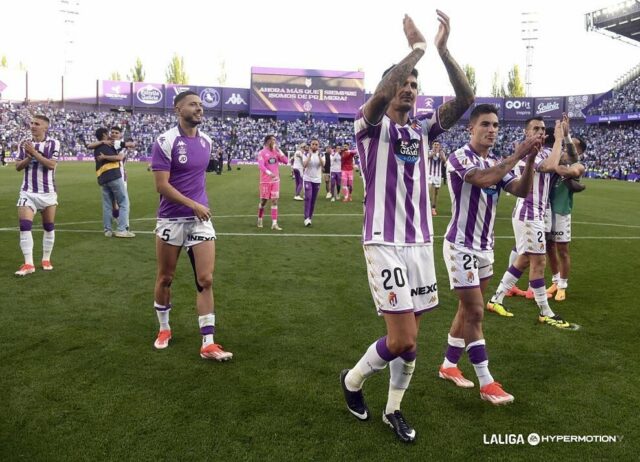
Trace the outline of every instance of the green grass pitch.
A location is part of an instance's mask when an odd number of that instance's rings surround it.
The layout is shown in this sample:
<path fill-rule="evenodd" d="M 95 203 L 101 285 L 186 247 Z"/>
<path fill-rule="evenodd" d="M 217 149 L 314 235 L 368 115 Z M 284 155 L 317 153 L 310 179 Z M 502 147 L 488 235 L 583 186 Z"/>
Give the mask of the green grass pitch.
<path fill-rule="evenodd" d="M 254 227 L 257 207 L 257 169 L 250 166 L 208 177 L 209 197 L 218 236 L 214 285 L 217 313 L 217 341 L 234 353 L 233 361 L 221 364 L 200 359 L 193 278 L 186 254 L 181 257 L 173 287 L 172 344 L 160 353 L 151 348 L 158 326 L 152 305 L 155 267 L 153 227 L 158 198 L 145 164 L 128 164 L 132 228 L 138 237 L 126 241 L 102 236 L 100 192 L 91 163 L 59 163 L 57 175 L 59 199 L 52 273 L 40 271 L 23 279 L 12 275 L 23 259 L 18 244 L 16 204 L 21 177 L 12 166 L 0 170 L 0 460 L 58 461 L 103 460 L 303 461 L 474 460 L 636 460 L 640 445 L 638 339 L 638 272 L 640 257 L 640 185 L 610 181 L 585 181 L 588 189 L 575 197 L 572 251 L 573 268 L 566 302 L 552 302 L 552 308 L 582 329 L 568 333 L 537 324 L 533 301 L 507 299 L 516 316 L 509 319 L 486 313 L 484 327 L 492 373 L 516 399 L 513 405 L 496 408 L 480 400 L 477 388 L 464 391 L 436 377 L 456 304 L 442 260 L 442 237 L 450 215 L 447 189 L 442 188 L 436 225 L 435 255 L 441 305 L 422 320 L 416 371 L 402 409 L 418 433 L 415 445 L 404 446 L 380 420 L 387 393 L 387 370 L 366 382 L 365 395 L 373 415 L 369 422 L 358 422 L 346 411 L 338 381 L 339 370 L 353 365 L 371 342 L 384 333 L 383 321 L 374 314 L 360 242 L 362 182 L 356 177 L 355 201 L 347 204 L 325 200 L 322 187 L 311 229 L 303 227 L 302 203 L 293 201 L 293 182 L 283 173 L 279 220 L 284 232 L 271 231 L 268 209 L 263 230 Z M 496 230 L 495 274 L 488 291 L 494 290 L 505 268 L 513 242 L 510 218 L 514 197 L 502 196 Z M 623 435 L 618 443 L 542 443 L 534 448 L 525 439 L 533 432 L 544 435 Z M 484 444 L 493 435 L 524 434 L 525 444 Z M 34 222 L 34 259 L 41 259 L 41 219 Z M 460 364 L 467 377 L 476 379 L 465 356 Z"/>

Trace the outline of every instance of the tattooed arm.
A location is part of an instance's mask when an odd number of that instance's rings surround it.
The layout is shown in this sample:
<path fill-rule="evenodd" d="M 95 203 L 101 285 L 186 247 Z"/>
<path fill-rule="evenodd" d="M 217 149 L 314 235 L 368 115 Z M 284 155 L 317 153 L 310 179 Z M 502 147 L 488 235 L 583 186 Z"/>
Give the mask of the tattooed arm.
<path fill-rule="evenodd" d="M 439 113 L 440 125 L 445 129 L 451 128 L 474 102 L 474 96 L 473 91 L 464 72 L 450 54 L 447 45 L 448 36 L 450 31 L 449 17 L 440 10 L 436 10 L 440 24 L 439 28 L 435 41 L 436 47 L 444 64 L 455 93 L 455 98 L 440 106 Z"/>
<path fill-rule="evenodd" d="M 485 169 L 474 169 L 468 172 L 464 177 L 464 181 L 480 188 L 485 188 L 499 183 L 501 179 L 510 172 L 521 159 L 527 157 L 527 162 L 533 164 L 537 150 L 540 146 L 539 140 L 529 137 L 517 146 L 514 154 L 505 158 L 498 164 L 492 167 Z M 531 180 L 526 178 L 522 181 L 523 176 L 518 180 L 512 181 L 508 186 L 512 185 L 516 186 L 518 182 L 522 183 L 522 188 L 528 190 L 531 185 Z M 515 194 L 521 198 L 523 194 Z M 532 171 L 532 165 L 528 168 Z"/>
<path fill-rule="evenodd" d="M 413 50 L 383 78 L 378 85 L 374 93 L 364 106 L 363 111 L 365 118 L 370 124 L 375 125 L 379 123 L 386 111 L 390 102 L 394 97 L 399 87 L 404 84 L 417 63 L 425 53 L 426 43 L 424 37 L 415 25 L 412 19 L 406 14 L 403 20 L 403 26 L 404 32 L 410 46 Z M 416 44 L 424 46 L 413 49 Z"/>

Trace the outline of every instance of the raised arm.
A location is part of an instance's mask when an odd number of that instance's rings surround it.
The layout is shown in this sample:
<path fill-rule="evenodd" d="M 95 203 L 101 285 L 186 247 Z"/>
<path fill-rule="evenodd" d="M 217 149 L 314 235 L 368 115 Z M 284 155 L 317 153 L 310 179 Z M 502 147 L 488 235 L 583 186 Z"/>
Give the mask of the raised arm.
<path fill-rule="evenodd" d="M 473 103 L 475 98 L 473 91 L 464 72 L 451 55 L 448 49 L 447 44 L 450 28 L 449 17 L 440 10 L 436 10 L 440 24 L 435 40 L 435 44 L 439 54 L 443 62 L 454 90 L 455 98 L 440 106 L 439 109 L 439 115 L 440 125 L 445 129 L 451 128 L 460 118 Z"/>
<path fill-rule="evenodd" d="M 563 131 L 564 141 L 566 149 L 568 160 L 570 164 L 576 164 L 579 160 L 579 155 L 570 135 L 570 121 L 566 113 L 563 113 Z"/>
<path fill-rule="evenodd" d="M 571 165 L 559 165 L 556 168 L 556 173 L 563 177 L 568 178 L 578 178 L 585 174 L 586 169 L 582 164 L 578 163 L 574 163 Z"/>
<path fill-rule="evenodd" d="M 505 188 L 510 193 L 517 197 L 526 197 L 532 189 L 534 173 L 535 160 L 539 146 L 527 157 L 524 169 L 521 176 L 510 182 Z"/>
<path fill-rule="evenodd" d="M 564 131 L 564 121 L 560 121 L 556 121 L 555 130 L 554 134 L 555 140 L 552 150 L 551 155 L 541 162 L 538 168 L 539 172 L 550 173 L 555 172 L 559 164 L 560 158 L 562 154 L 562 139 Z"/>
<path fill-rule="evenodd" d="M 474 169 L 468 172 L 464 177 L 464 181 L 480 188 L 485 188 L 499 183 L 502 178 L 513 169 L 518 162 L 525 157 L 535 156 L 540 144 L 538 139 L 529 136 L 527 139 L 516 147 L 514 154 L 505 158 L 498 164 L 487 169 Z"/>
<path fill-rule="evenodd" d="M 399 87 L 403 85 L 411 73 L 417 63 L 424 55 L 427 45 L 424 37 L 415 25 L 412 19 L 406 14 L 403 20 L 403 29 L 409 45 L 412 51 L 389 72 L 383 78 L 378 85 L 372 97 L 368 100 L 363 109 L 364 116 L 367 122 L 373 125 L 378 124 L 387 110 L 389 104 L 394 97 Z"/>

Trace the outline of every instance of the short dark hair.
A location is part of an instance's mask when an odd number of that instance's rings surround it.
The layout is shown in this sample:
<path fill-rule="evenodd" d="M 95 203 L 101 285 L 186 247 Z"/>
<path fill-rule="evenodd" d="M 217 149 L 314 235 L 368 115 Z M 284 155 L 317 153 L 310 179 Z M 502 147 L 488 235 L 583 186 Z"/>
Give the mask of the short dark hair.
<path fill-rule="evenodd" d="M 37 114 L 33 116 L 33 118 L 45 121 L 48 125 L 50 123 L 50 119 L 46 116 L 41 114 Z"/>
<path fill-rule="evenodd" d="M 198 96 L 199 95 L 195 92 L 190 90 L 188 90 L 178 94 L 174 99 L 174 107 L 178 107 L 177 106 L 181 100 L 190 95 Z"/>
<path fill-rule="evenodd" d="M 121 132 L 122 132 L 122 128 L 116 125 L 112 126 L 111 126 L 110 130 L 115 130 Z"/>
<path fill-rule="evenodd" d="M 527 118 L 529 119 L 525 120 L 525 128 L 529 126 L 530 122 L 531 122 L 534 120 L 540 121 L 544 122 L 544 119 L 540 116 L 534 116 L 536 117 Z"/>
<path fill-rule="evenodd" d="M 264 139 L 264 143 L 262 144 L 267 144 L 268 141 L 272 138 L 276 139 L 275 138 L 275 135 L 271 134 L 267 135 L 266 135 Z"/>
<path fill-rule="evenodd" d="M 108 131 L 106 128 L 102 127 L 100 128 L 99 128 L 95 131 L 95 135 L 97 139 L 97 140 L 101 141 L 103 138 L 103 137 L 108 135 Z"/>
<path fill-rule="evenodd" d="M 478 104 L 472 111 L 470 115 L 470 120 L 469 118 L 470 123 L 474 123 L 480 115 L 493 113 L 499 118 L 498 110 L 495 105 L 491 104 Z"/>
<path fill-rule="evenodd" d="M 586 141 L 582 136 L 578 135 L 573 135 L 572 138 L 576 139 L 581 148 L 583 153 L 587 151 L 588 145 Z"/>
<path fill-rule="evenodd" d="M 396 64 L 394 64 L 391 66 L 383 72 L 382 77 L 383 78 L 394 68 L 396 67 Z M 411 74 L 412 75 L 417 79 L 418 77 L 418 72 L 416 68 L 412 69 Z"/>

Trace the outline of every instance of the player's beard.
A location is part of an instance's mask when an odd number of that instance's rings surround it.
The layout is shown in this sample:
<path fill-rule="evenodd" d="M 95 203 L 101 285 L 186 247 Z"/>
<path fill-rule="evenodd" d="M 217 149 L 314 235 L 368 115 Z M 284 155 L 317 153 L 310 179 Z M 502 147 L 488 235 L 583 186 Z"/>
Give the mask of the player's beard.
<path fill-rule="evenodd" d="M 185 122 L 189 124 L 190 126 L 195 127 L 201 124 L 202 123 L 202 119 L 200 117 L 200 120 L 195 120 L 194 115 L 190 115 L 185 117 L 184 118 Z"/>

